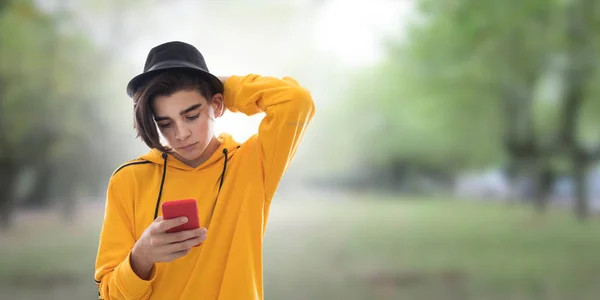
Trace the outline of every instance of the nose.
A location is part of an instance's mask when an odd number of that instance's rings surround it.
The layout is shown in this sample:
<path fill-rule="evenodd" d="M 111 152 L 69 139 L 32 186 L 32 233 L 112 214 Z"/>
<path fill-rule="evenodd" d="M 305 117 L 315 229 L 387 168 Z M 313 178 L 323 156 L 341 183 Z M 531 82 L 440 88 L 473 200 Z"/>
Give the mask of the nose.
<path fill-rule="evenodd" d="M 189 129 L 188 130 L 184 124 L 178 124 L 176 128 L 176 138 L 179 140 L 184 140 L 188 137 L 190 136 L 191 132 Z"/>

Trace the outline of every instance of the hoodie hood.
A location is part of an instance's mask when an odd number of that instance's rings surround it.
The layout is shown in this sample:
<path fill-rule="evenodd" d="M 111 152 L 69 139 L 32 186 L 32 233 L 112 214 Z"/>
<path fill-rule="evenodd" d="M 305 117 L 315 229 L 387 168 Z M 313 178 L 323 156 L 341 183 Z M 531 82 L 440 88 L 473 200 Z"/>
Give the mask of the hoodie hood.
<path fill-rule="evenodd" d="M 157 218 L 159 207 L 161 200 L 164 186 L 167 175 L 168 168 L 173 168 L 185 171 L 198 171 L 220 163 L 222 166 L 222 172 L 218 179 L 219 181 L 218 190 L 216 198 L 218 199 L 225 177 L 228 159 L 232 157 L 236 151 L 240 147 L 239 143 L 235 142 L 230 134 L 224 133 L 217 138 L 221 143 L 217 150 L 210 156 L 208 160 L 204 162 L 195 168 L 187 165 L 176 158 L 172 155 L 162 152 L 156 149 L 150 150 L 147 154 L 140 156 L 140 159 L 162 166 L 162 175 L 159 188 L 159 191 L 156 203 L 153 220 Z"/>
<path fill-rule="evenodd" d="M 220 162 L 222 164 L 225 158 L 224 149 L 227 149 L 228 155 L 229 157 L 233 156 L 240 144 L 234 140 L 230 134 L 226 133 L 223 133 L 217 137 L 221 144 L 217 150 L 206 161 L 194 168 L 184 163 L 172 155 L 168 153 L 167 163 L 167 167 L 179 169 L 185 171 L 198 171 Z M 139 159 L 149 161 L 158 165 L 163 165 L 165 162 L 164 153 L 156 149 L 151 149 L 149 152 L 139 157 Z"/>

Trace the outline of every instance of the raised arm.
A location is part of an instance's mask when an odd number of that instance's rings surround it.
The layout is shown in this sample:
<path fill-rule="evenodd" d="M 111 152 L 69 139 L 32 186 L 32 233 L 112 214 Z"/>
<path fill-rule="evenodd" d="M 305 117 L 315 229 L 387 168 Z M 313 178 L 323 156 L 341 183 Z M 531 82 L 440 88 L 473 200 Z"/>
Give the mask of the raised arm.
<path fill-rule="evenodd" d="M 308 90 L 301 86 L 293 79 L 289 77 L 277 78 L 252 74 L 244 76 L 232 76 L 228 78 L 220 77 L 225 83 L 225 92 L 224 99 L 226 107 L 232 112 L 241 112 L 250 116 L 263 111 L 266 115 L 260 125 L 256 138 L 262 161 L 265 189 L 267 193 L 267 200 L 270 201 L 282 176 L 287 169 L 294 156 L 308 125 L 314 116 L 315 108 L 312 97 Z"/>

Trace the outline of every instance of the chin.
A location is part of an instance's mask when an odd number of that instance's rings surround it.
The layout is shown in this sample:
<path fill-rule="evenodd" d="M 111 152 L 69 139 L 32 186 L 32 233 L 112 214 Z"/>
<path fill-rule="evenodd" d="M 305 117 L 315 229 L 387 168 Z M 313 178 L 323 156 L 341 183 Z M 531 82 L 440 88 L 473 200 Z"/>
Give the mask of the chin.
<path fill-rule="evenodd" d="M 188 151 L 180 149 L 176 149 L 176 153 L 180 156 L 186 160 L 191 161 L 193 161 L 199 158 L 200 158 L 203 153 L 203 149 L 198 145 L 197 144 L 195 148 L 190 151 Z"/>
<path fill-rule="evenodd" d="M 176 151 L 180 156 L 186 160 L 191 161 L 198 159 L 201 155 L 202 154 L 198 152 L 200 151 L 195 151 L 192 153 L 180 151 Z"/>

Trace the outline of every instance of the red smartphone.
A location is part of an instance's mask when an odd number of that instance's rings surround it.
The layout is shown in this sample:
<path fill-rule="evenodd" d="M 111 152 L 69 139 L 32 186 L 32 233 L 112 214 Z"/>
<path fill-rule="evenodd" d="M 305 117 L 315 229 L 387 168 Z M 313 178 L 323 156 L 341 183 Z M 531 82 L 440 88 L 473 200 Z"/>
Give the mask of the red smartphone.
<path fill-rule="evenodd" d="M 198 214 L 197 201 L 194 199 L 185 199 L 181 200 L 176 200 L 162 203 L 162 209 L 163 219 L 171 219 L 181 217 L 187 217 L 188 222 L 177 226 L 166 231 L 170 233 L 199 228 L 200 227 Z"/>

